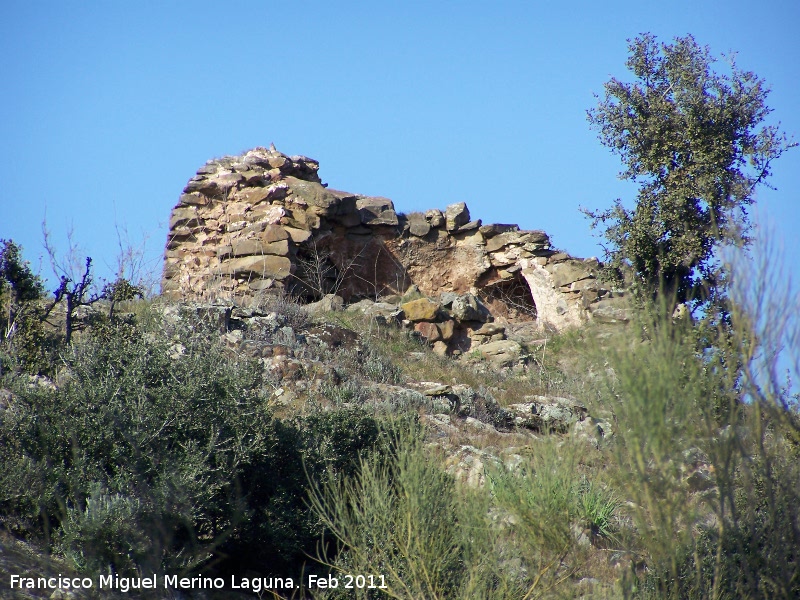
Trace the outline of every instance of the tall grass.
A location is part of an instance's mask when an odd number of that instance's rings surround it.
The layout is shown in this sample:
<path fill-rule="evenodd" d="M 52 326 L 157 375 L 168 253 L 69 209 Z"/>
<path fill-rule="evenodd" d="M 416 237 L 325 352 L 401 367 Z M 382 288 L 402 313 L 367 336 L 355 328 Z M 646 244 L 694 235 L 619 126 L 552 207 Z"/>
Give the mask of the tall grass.
<path fill-rule="evenodd" d="M 489 523 L 485 496 L 458 490 L 453 479 L 426 450 L 418 431 L 405 428 L 391 433 L 387 442 L 391 449 L 388 454 L 376 454 L 362 461 L 359 475 L 339 481 L 332 479 L 311 491 L 311 505 L 333 537 L 339 553 L 331 566 L 345 573 L 359 573 L 372 576 L 386 585 L 379 596 L 372 590 L 348 590 L 335 597 L 360 598 L 386 597 L 406 600 L 485 597 L 492 582 L 491 560 L 495 555 L 493 535 Z"/>
<path fill-rule="evenodd" d="M 643 570 L 633 570 L 621 581 L 624 598 L 800 598 L 800 470 L 797 465 L 797 412 L 790 407 L 771 378 L 753 377 L 762 337 L 754 328 L 749 313 L 734 304 L 729 320 L 675 323 L 664 315 L 641 319 L 631 330 L 635 337 L 619 338 L 602 349 L 602 358 L 612 371 L 600 391 L 600 403 L 613 407 L 619 433 L 611 450 L 612 468 L 634 525 L 627 536 L 629 550 Z"/>

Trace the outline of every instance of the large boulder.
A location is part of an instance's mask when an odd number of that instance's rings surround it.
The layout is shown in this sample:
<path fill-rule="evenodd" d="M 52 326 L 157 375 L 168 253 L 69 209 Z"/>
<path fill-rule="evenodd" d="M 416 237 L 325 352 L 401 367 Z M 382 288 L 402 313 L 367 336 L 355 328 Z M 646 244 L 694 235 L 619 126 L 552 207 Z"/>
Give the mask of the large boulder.
<path fill-rule="evenodd" d="M 228 260 L 220 264 L 219 271 L 220 275 L 249 276 L 253 276 L 261 278 L 284 279 L 290 275 L 292 266 L 291 262 L 288 258 L 279 256 L 266 255 L 264 256 L 250 256 Z"/>

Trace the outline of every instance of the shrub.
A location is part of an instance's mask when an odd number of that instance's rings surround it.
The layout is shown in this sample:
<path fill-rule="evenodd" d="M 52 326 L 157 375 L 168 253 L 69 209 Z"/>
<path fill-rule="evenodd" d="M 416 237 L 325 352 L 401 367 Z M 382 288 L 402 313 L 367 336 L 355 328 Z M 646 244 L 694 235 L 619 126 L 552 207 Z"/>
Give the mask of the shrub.
<path fill-rule="evenodd" d="M 180 321 L 169 329 L 155 311 L 141 315 L 138 322 L 108 322 L 71 346 L 63 355 L 65 373 L 58 387 L 33 384 L 24 376 L 9 376 L 4 383 L 14 391 L 13 407 L 0 414 L 0 520 L 15 533 L 54 547 L 65 554 L 77 568 L 131 574 L 140 570 L 170 572 L 196 569 L 216 557 L 219 569 L 271 565 L 288 573 L 300 566 L 314 550 L 321 527 L 306 507 L 307 476 L 318 477 L 329 468 L 344 470 L 378 438 L 373 420 L 358 412 L 310 416 L 306 421 L 282 422 L 273 418 L 263 391 L 260 365 L 225 353 L 217 332 L 199 322 Z"/>
<path fill-rule="evenodd" d="M 425 450 L 418 431 L 401 427 L 387 437 L 388 452 L 373 455 L 362 461 L 358 472 L 342 480 L 330 479 L 323 485 L 314 487 L 311 498 L 312 507 L 330 532 L 340 552 L 331 566 L 345 573 L 361 573 L 387 585 L 383 590 L 350 590 L 333 592 L 331 597 L 352 598 L 453 598 L 486 597 L 498 584 L 493 576 L 494 542 L 488 523 L 487 496 L 458 491 L 454 481 Z"/>

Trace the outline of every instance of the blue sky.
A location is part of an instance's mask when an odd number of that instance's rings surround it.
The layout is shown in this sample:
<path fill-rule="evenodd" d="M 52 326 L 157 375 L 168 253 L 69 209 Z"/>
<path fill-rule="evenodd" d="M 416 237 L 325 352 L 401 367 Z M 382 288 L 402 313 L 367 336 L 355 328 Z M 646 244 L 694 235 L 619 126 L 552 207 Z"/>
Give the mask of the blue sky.
<path fill-rule="evenodd" d="M 321 161 L 321 177 L 334 188 L 391 198 L 399 211 L 409 212 L 466 201 L 474 218 L 547 230 L 556 246 L 579 256 L 602 255 L 578 207 L 607 208 L 617 196 L 631 201 L 636 189 L 615 179 L 620 165 L 588 127 L 585 113 L 610 76 L 625 77 L 626 39 L 648 30 L 664 41 L 690 32 L 717 55 L 736 50 L 740 66 L 755 72 L 773 88 L 768 103 L 785 130 L 800 140 L 800 1 L 778 0 L 762 4 L 739 0 L 556 2 L 387 2 L 235 2 L 20 2 L 3 0 L 0 27 L 0 82 L 0 160 L 4 174 L 0 192 L 0 237 L 19 241 L 34 266 L 43 253 L 41 227 L 45 214 L 57 248 L 64 250 L 67 229 L 98 266 L 99 275 L 110 276 L 117 252 L 115 224 L 126 228 L 133 242 L 147 236 L 148 257 L 158 265 L 169 215 L 186 181 L 205 160 L 273 142 L 283 153 L 308 155 Z M 783 240 L 785 258 L 800 258 L 800 147 L 774 164 L 774 191 L 762 190 L 758 197 L 761 213 Z"/>

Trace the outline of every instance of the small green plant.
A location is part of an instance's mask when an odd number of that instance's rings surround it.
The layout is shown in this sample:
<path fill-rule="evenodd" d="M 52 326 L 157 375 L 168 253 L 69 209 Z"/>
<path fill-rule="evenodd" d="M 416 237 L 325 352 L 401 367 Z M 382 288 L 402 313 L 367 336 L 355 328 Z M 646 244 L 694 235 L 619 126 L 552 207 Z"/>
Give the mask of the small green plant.
<path fill-rule="evenodd" d="M 138 568 L 150 573 L 160 569 L 158 562 L 160 552 L 153 552 L 153 546 L 148 533 L 153 527 L 151 509 L 147 508 L 139 498 L 103 492 L 98 485 L 86 500 L 84 508 L 70 507 L 58 531 L 55 546 L 78 571 L 103 573 L 111 564 L 118 574 L 135 573 Z"/>
<path fill-rule="evenodd" d="M 356 379 L 349 378 L 337 384 L 330 382 L 325 382 L 322 386 L 322 394 L 336 406 L 339 407 L 350 404 L 361 405 L 367 398 L 367 391 L 362 383 Z"/>
<path fill-rule="evenodd" d="M 621 502 L 611 493 L 601 488 L 593 481 L 589 480 L 585 476 L 578 487 L 577 495 L 578 515 L 581 523 L 590 530 L 593 541 L 607 540 L 613 542 L 617 540 L 615 536 L 617 515 Z"/>

